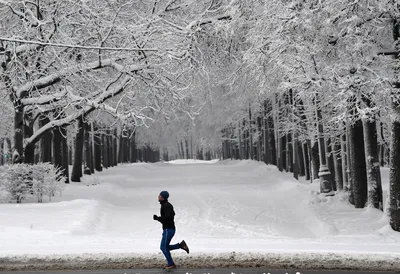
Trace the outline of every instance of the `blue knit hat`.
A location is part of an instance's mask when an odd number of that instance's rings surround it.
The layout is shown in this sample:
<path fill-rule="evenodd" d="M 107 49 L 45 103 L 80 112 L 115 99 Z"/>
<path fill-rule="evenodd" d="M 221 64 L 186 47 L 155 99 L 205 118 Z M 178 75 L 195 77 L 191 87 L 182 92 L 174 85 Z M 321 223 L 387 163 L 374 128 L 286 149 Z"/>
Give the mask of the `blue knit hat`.
<path fill-rule="evenodd" d="M 167 200 L 169 198 L 169 194 L 168 191 L 161 191 L 160 193 L 160 197 L 161 196 L 165 199 L 163 200 Z"/>

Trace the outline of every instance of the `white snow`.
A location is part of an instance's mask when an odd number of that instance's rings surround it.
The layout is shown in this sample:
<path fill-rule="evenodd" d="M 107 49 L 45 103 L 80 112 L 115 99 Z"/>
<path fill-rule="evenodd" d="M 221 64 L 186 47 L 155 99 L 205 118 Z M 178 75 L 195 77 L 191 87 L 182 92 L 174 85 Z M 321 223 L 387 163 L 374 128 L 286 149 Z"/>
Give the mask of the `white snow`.
<path fill-rule="evenodd" d="M 201 265 L 202 260 L 219 261 L 215 266 L 225 265 L 230 260 L 247 260 L 255 264 L 266 261 L 307 266 L 324 263 L 355 268 L 358 262 L 359 267 L 374 269 L 387 268 L 399 268 L 400 248 L 400 234 L 392 230 L 384 213 L 372 208 L 356 209 L 348 203 L 346 193 L 338 193 L 331 198 L 318 195 L 319 187 L 318 181 L 313 184 L 303 180 L 297 182 L 290 173 L 280 173 L 276 167 L 253 161 L 215 161 L 179 160 L 166 163 L 148 164 L 144 163 L 120 165 L 83 178 L 83 182 L 68 184 L 61 197 L 53 197 L 51 202 L 45 200 L 43 204 L 26 203 L 20 204 L 0 204 L 0 257 L 9 261 L 37 258 L 47 261 L 89 258 L 128 262 L 134 258 L 139 258 L 149 266 L 164 263 L 164 258 L 158 248 L 162 232 L 160 224 L 152 219 L 153 214 L 159 214 L 158 194 L 162 190 L 168 190 L 175 209 L 177 231 L 172 243 L 185 239 L 192 252 L 188 255 L 182 251 L 173 251 L 173 257 L 189 266 Z M 388 188 L 388 169 L 382 169 L 385 199 Z"/>

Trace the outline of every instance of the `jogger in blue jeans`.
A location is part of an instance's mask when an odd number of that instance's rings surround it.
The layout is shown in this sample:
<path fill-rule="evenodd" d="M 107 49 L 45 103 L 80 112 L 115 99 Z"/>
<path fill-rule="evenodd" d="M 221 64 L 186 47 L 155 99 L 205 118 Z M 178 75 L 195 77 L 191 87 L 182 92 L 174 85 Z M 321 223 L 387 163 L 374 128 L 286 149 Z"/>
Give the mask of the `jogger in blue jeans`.
<path fill-rule="evenodd" d="M 163 231 L 161 243 L 160 248 L 166 258 L 168 264 L 166 269 L 176 268 L 175 262 L 174 264 L 171 254 L 169 250 L 182 249 L 189 253 L 189 249 L 185 241 L 172 245 L 170 243 L 174 235 L 176 230 L 174 220 L 175 213 L 172 204 L 168 203 L 169 193 L 166 191 L 161 191 L 158 197 L 158 201 L 160 202 L 161 206 L 160 212 L 161 216 L 153 215 L 153 219 L 158 221 L 162 223 L 162 227 Z"/>

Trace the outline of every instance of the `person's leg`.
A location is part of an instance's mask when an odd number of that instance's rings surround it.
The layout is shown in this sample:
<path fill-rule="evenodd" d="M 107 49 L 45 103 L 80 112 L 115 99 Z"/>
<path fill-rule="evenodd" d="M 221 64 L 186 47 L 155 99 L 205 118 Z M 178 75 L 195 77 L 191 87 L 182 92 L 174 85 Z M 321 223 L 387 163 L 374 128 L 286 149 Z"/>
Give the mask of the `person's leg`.
<path fill-rule="evenodd" d="M 173 265 L 174 265 L 174 263 L 169 249 L 171 240 L 175 233 L 175 230 L 170 229 L 167 229 L 163 230 L 162 240 L 161 241 L 160 248 L 167 260 L 168 264 L 168 266 Z"/>
<path fill-rule="evenodd" d="M 178 242 L 177 244 L 171 245 L 169 245 L 169 250 L 173 250 L 180 249 L 180 245 Z"/>

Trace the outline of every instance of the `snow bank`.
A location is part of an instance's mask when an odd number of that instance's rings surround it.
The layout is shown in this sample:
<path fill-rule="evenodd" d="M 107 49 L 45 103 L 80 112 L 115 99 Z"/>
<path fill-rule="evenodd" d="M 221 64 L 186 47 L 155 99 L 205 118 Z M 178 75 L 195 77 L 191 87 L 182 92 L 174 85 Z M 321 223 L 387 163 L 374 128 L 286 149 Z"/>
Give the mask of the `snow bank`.
<path fill-rule="evenodd" d="M 254 253 L 239 253 L 231 252 L 229 253 L 207 254 L 200 254 L 174 256 L 176 265 L 182 269 L 236 268 L 291 269 L 302 271 L 315 269 L 322 270 L 354 270 L 377 271 L 400 271 L 400 263 L 398 255 L 383 254 L 369 254 L 335 253 L 330 252 L 322 253 L 268 253 L 264 254 Z M 161 254 L 140 254 L 126 253 L 124 254 L 83 254 L 36 256 L 31 255 L 21 256 L 12 256 L 0 258 L 0 271 L 25 270 L 34 270 L 103 269 L 147 269 L 162 268 L 165 266 L 165 262 Z"/>

